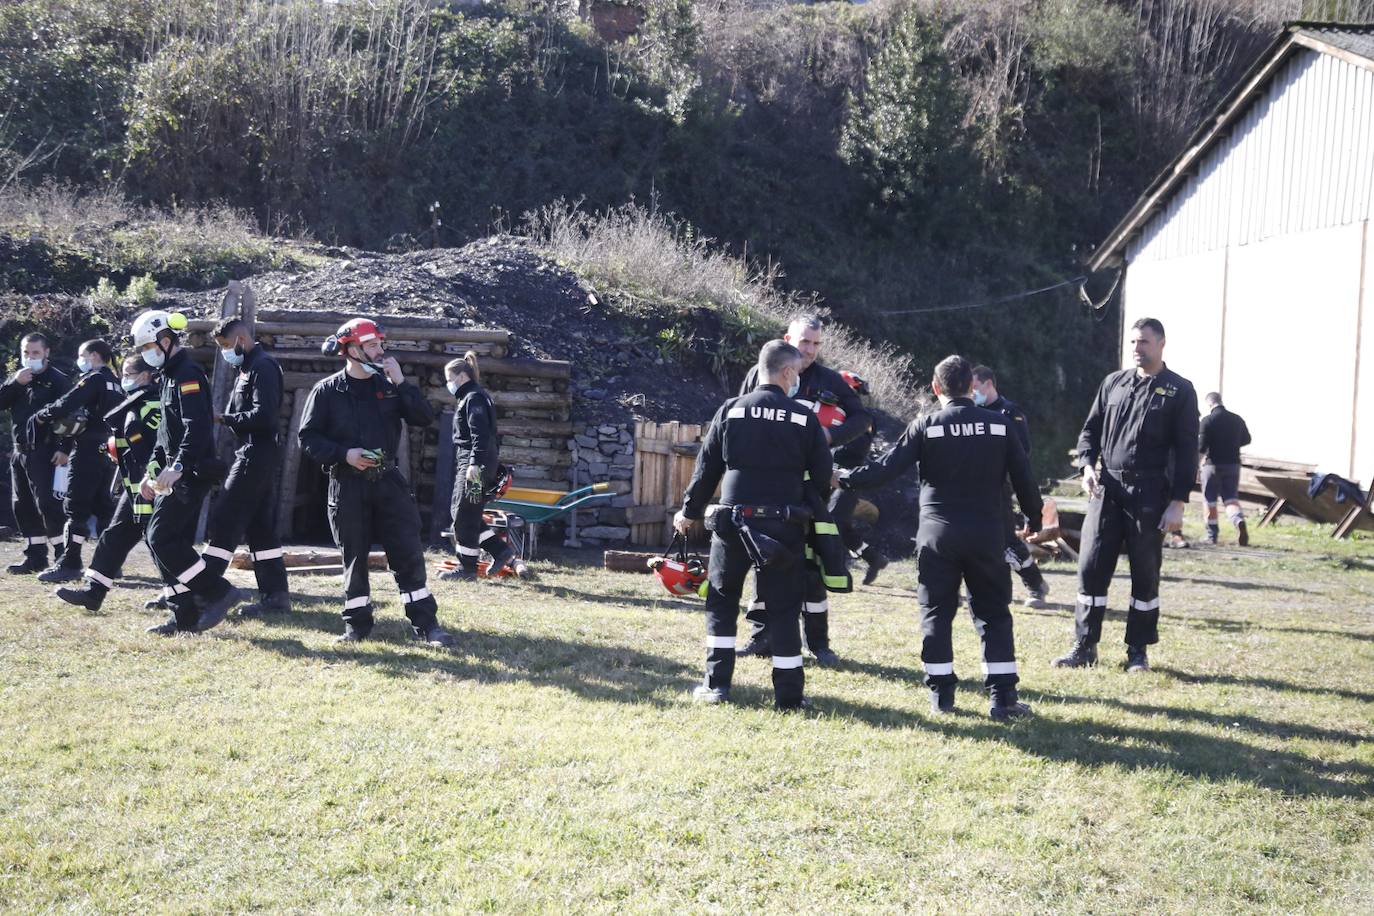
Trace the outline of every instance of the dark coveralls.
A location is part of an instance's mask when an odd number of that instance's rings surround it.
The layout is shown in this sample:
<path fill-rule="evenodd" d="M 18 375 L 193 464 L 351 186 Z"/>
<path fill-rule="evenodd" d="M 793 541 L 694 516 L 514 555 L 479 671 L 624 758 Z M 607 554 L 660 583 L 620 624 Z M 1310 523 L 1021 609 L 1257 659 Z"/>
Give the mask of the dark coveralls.
<path fill-rule="evenodd" d="M 453 490 L 451 510 L 459 562 L 465 570 L 475 571 L 481 551 L 485 549 L 496 559 L 503 559 L 509 548 L 499 532 L 488 526 L 484 520 L 485 494 L 474 502 L 468 495 L 466 474 L 469 466 L 475 465 L 482 470 L 481 484 L 483 495 L 495 480 L 499 461 L 499 441 L 494 406 L 488 394 L 474 380 L 469 380 L 456 392 L 457 404 L 453 426 L 453 438 L 455 449 L 455 484 Z"/>
<path fill-rule="evenodd" d="M 162 414 L 157 387 L 151 384 L 138 390 L 105 418 L 116 430 L 115 442 L 121 485 L 121 493 L 111 523 L 101 534 L 86 572 L 90 588 L 103 595 L 111 588 L 128 555 L 143 537 L 153 510 L 153 503 L 140 495 L 140 485 L 145 476 L 156 476 L 158 469 L 152 458 Z"/>
<path fill-rule="evenodd" d="M 1077 444 L 1080 467 L 1102 464 L 1100 497 L 1091 499 L 1084 523 L 1080 555 L 1075 637 L 1093 646 L 1100 641 L 1109 587 L 1123 544 L 1129 557 L 1132 581 L 1125 637 L 1127 646 L 1141 647 L 1158 643 L 1159 585 L 1164 533 L 1159 528 L 1162 515 L 1171 500 L 1187 501 L 1196 475 L 1198 456 L 1196 447 L 1199 424 L 1196 393 L 1191 383 L 1166 367 L 1153 377 L 1138 377 L 1135 368 L 1114 372 L 1102 381 Z"/>
<path fill-rule="evenodd" d="M 1045 585 L 1043 575 L 1032 555 L 1029 546 L 1017 533 L 1024 510 L 1014 512 L 1012 504 L 1012 489 L 1009 482 L 1003 486 L 1006 505 L 1007 525 L 1005 559 L 1009 567 L 1016 572 L 1032 595 L 1041 596 Z M 1026 456 L 1030 457 L 1030 440 L 1029 429 L 1023 411 L 1015 403 L 999 394 L 998 399 L 985 405 L 986 409 L 1003 414 L 1007 424 L 1017 437 Z"/>
<path fill-rule="evenodd" d="M 831 476 L 832 460 L 819 420 L 771 383 L 721 405 L 706 434 L 684 499 L 683 514 L 688 519 L 704 519 L 712 534 L 706 607 L 707 646 L 706 687 L 729 689 L 733 675 L 738 612 L 745 577 L 751 566 L 750 558 L 730 518 L 733 505 L 774 509 L 807 506 L 809 495 L 816 498 Z M 798 618 L 806 591 L 802 575 L 808 528 L 802 519 L 760 518 L 748 522 L 751 528 L 777 541 L 785 553 L 756 573 L 758 593 L 765 607 L 770 631 L 775 699 L 779 708 L 795 708 L 802 703 L 804 681 Z M 709 505 L 718 482 L 721 486 L 721 509 Z"/>
<path fill-rule="evenodd" d="M 418 387 L 408 381 L 396 386 L 381 376 L 359 380 L 341 371 L 322 380 L 312 390 L 303 413 L 299 439 L 306 455 L 326 468 L 330 476 L 328 492 L 328 516 L 334 539 L 343 556 L 345 587 L 343 618 L 348 628 L 366 636 L 374 624 L 368 572 L 368 554 L 374 541 L 381 542 L 405 607 L 405 614 L 419 636 L 436 625 L 437 604 L 427 587 L 418 509 L 408 483 L 394 462 L 403 423 L 419 428 L 433 423 L 434 412 Z M 363 474 L 347 463 L 346 454 L 352 448 L 385 450 L 385 465 Z"/>
<path fill-rule="evenodd" d="M 261 596 L 288 592 L 283 552 L 277 533 L 277 480 L 283 454 L 279 434 L 283 379 L 281 367 L 259 344 L 246 353 L 221 422 L 241 443 L 210 517 L 208 543 L 201 552 L 208 569 L 222 575 L 235 550 L 245 539 L 252 554 L 254 574 Z"/>
<path fill-rule="evenodd" d="M 113 470 L 107 457 L 106 446 L 111 430 L 104 417 L 123 400 L 123 393 L 113 372 L 106 365 L 84 374 L 63 396 L 37 414 L 36 422 L 47 424 L 69 417 L 81 410 L 87 411 L 88 419 L 84 430 L 78 436 L 62 440 L 58 449 L 69 454 L 69 481 L 63 507 L 66 520 L 65 545 L 61 561 L 63 567 L 78 569 L 82 566 L 82 551 L 88 535 L 88 520 L 95 515 L 98 531 L 103 531 L 108 525 L 114 509 L 111 491 Z"/>
<path fill-rule="evenodd" d="M 174 614 L 179 629 L 196 631 L 201 616 L 195 598 L 214 600 L 222 598 L 231 586 L 222 575 L 209 569 L 194 547 L 201 505 L 216 481 L 210 382 L 185 348 L 175 351 L 162 368 L 160 395 L 163 411 L 153 458 L 158 468 L 165 471 L 180 462 L 183 474 L 169 493 L 156 495 L 147 533 L 148 546 L 166 585 L 162 593 Z"/>
<path fill-rule="evenodd" d="M 952 623 L 958 609 L 960 582 L 967 583 L 974 622 L 982 642 L 984 683 L 990 689 L 1014 687 L 1018 681 L 1010 603 L 1010 574 L 1003 555 L 1006 515 L 1003 486 L 1008 477 L 1033 530 L 1039 528 L 1042 503 L 1021 444 L 1004 415 L 974 405 L 968 397 L 952 399 L 944 409 L 912 422 L 893 448 L 882 457 L 840 479 L 842 488 L 866 489 L 886 484 L 914 465 L 920 480 L 920 515 L 917 542 L 918 595 L 922 616 L 922 659 L 928 688 L 958 684 L 953 665 Z"/>
<path fill-rule="evenodd" d="M 814 413 L 820 410 L 823 398 L 834 398 L 845 414 L 843 424 L 829 428 L 832 464 L 841 467 L 855 467 L 866 462 L 875 426 L 873 416 L 864 406 L 860 397 L 838 372 L 818 362 L 814 362 L 800 374 L 800 385 L 795 399 Z M 806 644 L 813 653 L 829 649 L 828 626 L 829 605 L 827 591 L 819 573 L 812 568 L 807 570 L 802 622 Z M 858 501 L 857 496 L 836 491 L 828 496 L 830 513 L 847 547 L 854 551 L 862 545 L 862 540 L 853 529 L 852 517 Z M 768 617 L 765 598 L 759 592 L 746 613 L 755 640 L 768 640 Z M 739 392 L 740 397 L 756 389 L 757 383 L 757 366 L 746 375 Z M 825 495 L 829 489 L 829 476 L 820 483 L 820 492 Z"/>
<path fill-rule="evenodd" d="M 71 386 L 66 375 L 49 365 L 43 372 L 34 374 L 28 385 L 20 385 L 13 376 L 0 387 L 0 410 L 10 410 L 13 428 L 14 450 L 10 463 L 12 510 L 18 527 L 26 542 L 24 553 L 29 566 L 36 571 L 47 565 L 48 545 L 52 543 L 58 556 L 62 552 L 64 515 L 61 502 L 53 493 L 53 456 L 58 449 L 47 428 L 35 429 L 28 422 L 35 414 L 60 398 Z"/>

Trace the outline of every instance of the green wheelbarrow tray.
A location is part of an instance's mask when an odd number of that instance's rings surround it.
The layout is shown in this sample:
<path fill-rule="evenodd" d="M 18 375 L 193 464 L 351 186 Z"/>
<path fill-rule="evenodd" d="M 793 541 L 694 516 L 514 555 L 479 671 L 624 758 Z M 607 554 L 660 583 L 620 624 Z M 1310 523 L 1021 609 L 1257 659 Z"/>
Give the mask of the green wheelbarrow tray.
<path fill-rule="evenodd" d="M 609 502 L 614 496 L 608 483 L 601 482 L 567 492 L 512 486 L 505 496 L 486 504 L 491 507 L 519 517 L 529 526 L 528 555 L 521 551 L 523 559 L 532 559 L 537 543 L 537 524 L 566 518 L 573 511 Z"/>

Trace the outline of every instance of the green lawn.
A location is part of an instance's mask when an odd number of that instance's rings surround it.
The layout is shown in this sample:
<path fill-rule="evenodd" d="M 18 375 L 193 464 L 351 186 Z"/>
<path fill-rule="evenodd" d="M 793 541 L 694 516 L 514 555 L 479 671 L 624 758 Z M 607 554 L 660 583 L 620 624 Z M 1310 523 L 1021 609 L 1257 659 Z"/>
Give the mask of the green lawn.
<path fill-rule="evenodd" d="M 1017 614 L 1023 692 L 1037 716 L 1009 726 L 992 723 L 977 691 L 977 642 L 965 616 L 956 627 L 956 666 L 968 680 L 956 718 L 932 720 L 920 679 L 913 567 L 892 566 L 877 586 L 834 601 L 833 643 L 851 661 L 840 671 L 807 670 L 814 711 L 789 717 L 771 711 L 766 661 L 740 662 L 734 707 L 698 708 L 685 700 L 703 662 L 700 602 L 669 598 L 651 577 L 600 572 L 589 556 L 537 563 L 537 582 L 436 586 L 443 621 L 461 637 L 452 653 L 407 643 L 390 577 L 375 575 L 380 639 L 356 648 L 337 648 L 337 579 L 300 578 L 296 615 L 279 622 L 229 623 L 202 637 L 146 637 L 145 592 L 119 589 L 99 616 L 57 604 L 33 578 L 5 582 L 0 623 L 0 911 L 282 911 L 855 911 L 1374 912 L 1374 569 L 1369 540 L 1333 545 L 1302 525 L 1258 532 L 1253 552 L 1175 551 L 1166 555 L 1162 635 L 1150 675 L 1121 672 L 1121 613 L 1110 615 L 1101 668 L 1060 672 L 1048 661 L 1068 647 L 1074 579 L 1066 563 L 1048 567 L 1056 608 Z M 1112 601 L 1120 609 L 1128 589 L 1119 575 Z"/>

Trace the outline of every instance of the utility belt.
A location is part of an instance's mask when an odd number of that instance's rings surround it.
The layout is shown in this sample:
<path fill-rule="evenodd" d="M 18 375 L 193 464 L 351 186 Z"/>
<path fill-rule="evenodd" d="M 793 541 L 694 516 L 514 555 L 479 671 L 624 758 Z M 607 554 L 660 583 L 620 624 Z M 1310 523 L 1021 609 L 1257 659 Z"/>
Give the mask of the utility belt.
<path fill-rule="evenodd" d="M 1124 485 L 1131 486 L 1144 481 L 1164 479 L 1166 475 L 1164 469 L 1154 470 L 1120 469 L 1106 468 L 1106 473 Z"/>
<path fill-rule="evenodd" d="M 706 528 L 712 531 L 728 531 L 740 521 L 747 522 L 757 520 L 775 520 L 804 526 L 814 517 L 810 507 L 799 505 L 736 505 L 732 506 L 713 504 L 706 507 L 703 521 Z"/>
<path fill-rule="evenodd" d="M 801 559 L 795 552 L 774 538 L 751 527 L 751 522 L 764 521 L 779 521 L 805 527 L 813 515 L 808 507 L 796 505 L 770 506 L 741 504 L 733 506 L 709 505 L 704 515 L 704 525 L 717 534 L 733 531 L 738 537 L 756 572 L 767 568 L 782 569 L 795 563 Z"/>

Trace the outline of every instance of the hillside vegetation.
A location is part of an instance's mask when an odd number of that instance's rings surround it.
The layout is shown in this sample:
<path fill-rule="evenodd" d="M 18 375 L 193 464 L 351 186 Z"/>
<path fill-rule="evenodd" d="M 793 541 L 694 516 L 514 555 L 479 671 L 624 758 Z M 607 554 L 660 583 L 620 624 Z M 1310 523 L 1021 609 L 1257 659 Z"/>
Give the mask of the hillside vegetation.
<path fill-rule="evenodd" d="M 1115 362 L 1117 315 L 1086 308 L 1073 287 L 984 309 L 963 307 L 1079 274 L 1084 257 L 1283 20 L 1298 16 L 1359 20 L 1374 13 L 1368 0 L 886 0 L 862 5 L 761 0 L 627 0 L 643 21 L 630 42 L 607 44 L 570 3 L 502 0 L 476 7 L 414 0 L 323 3 L 307 0 L 18 0 L 0 7 L 0 185 L 52 177 L 94 189 L 116 185 L 138 202 L 176 209 L 227 206 L 247 214 L 263 232 L 380 249 L 463 244 L 564 200 L 603 216 L 636 201 L 780 281 L 783 293 L 812 296 L 858 332 L 902 349 L 921 378 L 938 357 L 955 349 L 1000 368 L 1009 394 L 1026 403 L 1039 435 L 1043 467 L 1068 444 L 1097 378 Z M 1087 285 L 1090 296 L 1102 296 L 1112 279 L 1098 276 Z"/>

